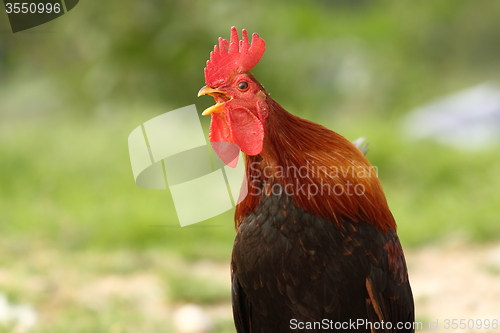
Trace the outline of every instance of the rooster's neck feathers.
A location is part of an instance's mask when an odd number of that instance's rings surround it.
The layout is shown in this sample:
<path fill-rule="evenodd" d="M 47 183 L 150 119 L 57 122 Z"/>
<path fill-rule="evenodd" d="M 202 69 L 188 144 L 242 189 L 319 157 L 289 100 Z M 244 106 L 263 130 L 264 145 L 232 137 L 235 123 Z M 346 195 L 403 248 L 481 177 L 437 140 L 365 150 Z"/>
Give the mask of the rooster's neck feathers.
<path fill-rule="evenodd" d="M 276 102 L 268 96 L 267 101 L 270 110 L 265 129 L 264 147 L 262 153 L 256 156 L 245 156 L 248 195 L 236 207 L 236 226 L 249 213 L 253 211 L 264 197 L 275 193 L 277 183 L 285 195 L 290 195 L 296 205 L 323 219 L 331 221 L 341 228 L 344 217 L 354 221 L 364 221 L 370 223 L 385 232 L 390 229 L 396 229 L 395 221 L 389 209 L 375 169 L 355 146 L 350 141 L 338 134 L 320 125 L 295 116 L 286 111 Z"/>

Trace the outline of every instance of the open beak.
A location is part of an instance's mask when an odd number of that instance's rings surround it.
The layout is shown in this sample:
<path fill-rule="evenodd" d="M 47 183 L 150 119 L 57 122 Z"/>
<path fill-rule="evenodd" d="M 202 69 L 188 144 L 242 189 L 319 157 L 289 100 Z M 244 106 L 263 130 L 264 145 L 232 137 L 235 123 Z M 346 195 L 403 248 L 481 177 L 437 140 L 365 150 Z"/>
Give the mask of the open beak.
<path fill-rule="evenodd" d="M 215 98 L 216 104 L 204 110 L 202 114 L 203 116 L 213 114 L 211 113 L 216 113 L 224 111 L 223 104 L 231 99 L 231 98 L 228 94 L 224 92 L 219 90 L 213 89 L 207 86 L 205 86 L 200 89 L 198 93 L 198 97 L 202 96 L 203 95 L 209 95 Z"/>

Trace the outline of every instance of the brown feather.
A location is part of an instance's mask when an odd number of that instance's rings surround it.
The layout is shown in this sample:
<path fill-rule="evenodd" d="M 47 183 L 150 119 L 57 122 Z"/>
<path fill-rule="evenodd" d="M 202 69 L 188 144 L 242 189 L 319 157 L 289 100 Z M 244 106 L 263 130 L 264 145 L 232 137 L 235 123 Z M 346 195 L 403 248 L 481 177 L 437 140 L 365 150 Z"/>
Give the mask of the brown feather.
<path fill-rule="evenodd" d="M 248 213 L 254 210 L 266 192 L 259 189 L 262 184 L 271 185 L 277 181 L 291 191 L 296 205 L 316 216 L 331 221 L 342 227 L 342 218 L 346 217 L 353 221 L 365 221 L 371 223 L 385 233 L 390 229 L 396 229 L 396 223 L 390 211 L 375 169 L 365 157 L 360 150 L 344 137 L 320 125 L 290 114 L 271 98 L 267 95 L 267 100 L 270 110 L 265 129 L 264 149 L 259 156 L 245 156 L 248 195 L 236 208 L 235 221 L 237 226 Z"/>

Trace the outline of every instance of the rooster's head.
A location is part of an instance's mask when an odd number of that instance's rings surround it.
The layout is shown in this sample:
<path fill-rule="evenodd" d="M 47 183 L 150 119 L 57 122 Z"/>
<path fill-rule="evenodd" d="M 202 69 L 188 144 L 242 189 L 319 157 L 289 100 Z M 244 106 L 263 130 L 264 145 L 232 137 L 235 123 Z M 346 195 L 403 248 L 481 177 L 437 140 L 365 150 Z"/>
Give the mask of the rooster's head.
<path fill-rule="evenodd" d="M 264 137 L 264 123 L 269 111 L 266 101 L 267 95 L 263 87 L 253 76 L 249 71 L 259 62 L 265 50 L 265 42 L 255 32 L 252 36 L 252 44 L 249 43 L 247 32 L 242 30 L 242 40 L 239 40 L 238 33 L 235 27 L 232 27 L 230 42 L 223 38 L 219 38 L 219 45 L 215 47 L 205 68 L 205 79 L 206 85 L 199 91 L 198 96 L 205 95 L 210 95 L 214 97 L 216 104 L 206 109 L 202 115 L 212 115 L 209 138 L 215 151 L 222 160 L 230 166 L 235 167 L 240 148 L 247 155 L 257 155 L 262 152 Z"/>

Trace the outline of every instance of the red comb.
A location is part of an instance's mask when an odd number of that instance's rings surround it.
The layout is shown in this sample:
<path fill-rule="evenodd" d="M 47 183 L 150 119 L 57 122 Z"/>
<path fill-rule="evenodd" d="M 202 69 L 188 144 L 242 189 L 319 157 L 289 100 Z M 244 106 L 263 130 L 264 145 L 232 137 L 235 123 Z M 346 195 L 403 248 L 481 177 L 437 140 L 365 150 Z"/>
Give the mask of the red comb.
<path fill-rule="evenodd" d="M 237 29 L 233 26 L 231 29 L 231 35 L 230 42 L 220 37 L 219 40 L 219 46 L 215 45 L 214 50 L 210 54 L 210 60 L 208 60 L 205 69 L 205 81 L 208 86 L 213 87 L 219 86 L 222 83 L 234 72 L 247 72 L 251 69 L 258 63 L 265 51 L 265 41 L 259 37 L 257 33 L 252 34 L 252 43 L 250 44 L 248 40 L 248 35 L 245 29 L 242 30 L 242 40 L 239 40 Z"/>

